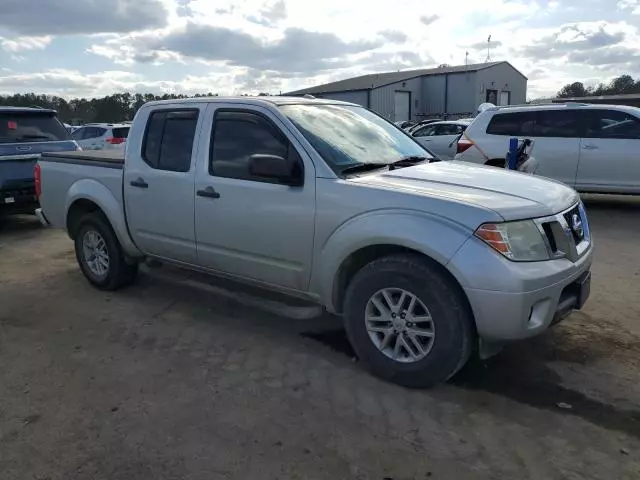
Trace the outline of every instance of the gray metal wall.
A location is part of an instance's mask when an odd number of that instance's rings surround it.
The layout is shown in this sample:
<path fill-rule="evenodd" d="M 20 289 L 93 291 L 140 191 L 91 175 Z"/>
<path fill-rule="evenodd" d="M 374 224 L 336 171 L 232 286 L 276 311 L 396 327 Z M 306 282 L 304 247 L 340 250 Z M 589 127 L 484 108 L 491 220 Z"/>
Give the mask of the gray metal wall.
<path fill-rule="evenodd" d="M 368 90 L 360 90 L 358 91 L 336 92 L 331 93 L 317 94 L 313 95 L 318 98 L 322 98 L 335 100 L 349 102 L 361 105 L 367 108 L 368 94 Z"/>
<path fill-rule="evenodd" d="M 423 107 L 419 113 L 425 114 L 421 118 L 427 118 L 430 116 L 440 116 L 445 110 L 445 75 L 431 75 L 422 77 L 422 89 Z"/>
<path fill-rule="evenodd" d="M 376 88 L 371 91 L 371 101 L 370 108 L 379 114 L 391 121 L 395 121 L 395 91 L 407 91 L 411 93 L 410 108 L 410 118 L 416 120 L 416 113 L 421 112 L 423 107 L 422 84 L 421 76 L 416 78 Z"/>
<path fill-rule="evenodd" d="M 503 63 L 481 70 L 476 73 L 476 107 L 480 104 L 485 102 L 486 98 L 486 90 L 498 90 L 498 97 L 501 91 L 510 91 L 511 95 L 510 104 L 524 104 L 526 101 L 527 79 L 514 68 L 508 64 Z"/>
<path fill-rule="evenodd" d="M 475 101 L 476 78 L 477 72 L 466 72 L 462 73 L 448 74 L 448 85 L 447 118 L 452 118 L 470 116 L 477 108 Z"/>

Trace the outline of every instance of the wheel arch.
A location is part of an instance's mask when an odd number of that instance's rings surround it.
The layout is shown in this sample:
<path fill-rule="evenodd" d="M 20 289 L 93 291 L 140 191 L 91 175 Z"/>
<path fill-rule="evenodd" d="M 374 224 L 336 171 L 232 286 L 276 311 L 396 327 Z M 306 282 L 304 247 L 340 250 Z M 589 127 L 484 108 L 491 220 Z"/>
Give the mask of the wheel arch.
<path fill-rule="evenodd" d="M 68 234 L 72 239 L 78 226 L 78 222 L 83 215 L 93 212 L 99 212 L 104 216 L 111 227 L 127 255 L 133 257 L 143 256 L 129 236 L 122 202 L 116 198 L 108 188 L 101 183 L 91 179 L 84 179 L 73 184 L 69 190 L 65 218 L 65 225 Z"/>
<path fill-rule="evenodd" d="M 336 312 L 342 311 L 343 290 L 356 269 L 376 258 L 399 253 L 421 255 L 444 268 L 459 249 L 473 233 L 469 228 L 451 218 L 414 210 L 387 209 L 367 213 L 355 217 L 340 225 L 324 242 L 321 249 L 316 253 L 310 291 L 317 293 L 329 312 Z"/>
<path fill-rule="evenodd" d="M 394 255 L 404 254 L 417 257 L 429 264 L 430 267 L 440 272 L 461 295 L 464 299 L 468 307 L 470 312 L 472 312 L 468 299 L 458 279 L 443 264 L 436 260 L 431 256 L 417 249 L 390 243 L 370 245 L 360 248 L 349 255 L 343 260 L 335 275 L 332 292 L 332 304 L 336 313 L 342 313 L 344 310 L 344 303 L 346 290 L 350 282 L 358 271 L 367 264 L 378 259 Z"/>

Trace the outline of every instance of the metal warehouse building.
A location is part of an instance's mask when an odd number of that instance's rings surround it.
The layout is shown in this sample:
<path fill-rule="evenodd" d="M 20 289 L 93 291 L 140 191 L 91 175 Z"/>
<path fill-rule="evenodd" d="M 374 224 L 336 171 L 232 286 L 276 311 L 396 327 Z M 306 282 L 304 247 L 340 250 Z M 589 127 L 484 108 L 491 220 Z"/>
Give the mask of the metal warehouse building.
<path fill-rule="evenodd" d="M 368 107 L 392 121 L 417 120 L 433 117 L 444 118 L 457 118 L 471 116 L 481 103 L 488 102 L 498 105 L 523 104 L 526 100 L 527 78 L 509 63 L 504 61 L 486 63 L 365 75 L 291 92 L 286 95 L 299 95 L 310 94 L 318 98 L 325 98 L 346 101 Z"/>

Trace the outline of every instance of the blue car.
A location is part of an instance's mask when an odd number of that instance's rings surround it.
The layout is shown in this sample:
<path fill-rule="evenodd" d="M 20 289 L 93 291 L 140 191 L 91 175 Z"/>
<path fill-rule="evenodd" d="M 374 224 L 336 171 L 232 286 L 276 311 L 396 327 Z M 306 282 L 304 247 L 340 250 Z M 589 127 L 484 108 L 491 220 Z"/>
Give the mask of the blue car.
<path fill-rule="evenodd" d="M 0 106 L 0 220 L 7 215 L 17 213 L 33 213 L 37 205 L 37 200 L 35 188 L 34 171 L 35 164 L 41 153 L 78 150 L 78 145 L 70 136 L 67 130 L 57 118 L 56 111 L 47 109 Z"/>

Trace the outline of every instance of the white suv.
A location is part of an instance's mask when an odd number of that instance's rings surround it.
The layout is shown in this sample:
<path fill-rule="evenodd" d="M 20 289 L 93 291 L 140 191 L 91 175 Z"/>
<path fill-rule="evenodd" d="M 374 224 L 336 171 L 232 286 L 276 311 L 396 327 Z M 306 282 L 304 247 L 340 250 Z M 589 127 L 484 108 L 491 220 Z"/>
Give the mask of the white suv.
<path fill-rule="evenodd" d="M 83 150 L 89 150 L 116 149 L 124 147 L 131 126 L 127 124 L 93 123 L 84 125 L 72 132 L 71 136 Z"/>
<path fill-rule="evenodd" d="M 498 166 L 504 166 L 510 138 L 529 138 L 534 140 L 532 155 L 539 161 L 536 174 L 559 180 L 583 192 L 621 193 L 640 194 L 640 109 L 626 106 L 567 103 L 492 108 L 479 114 L 459 140 L 455 160 Z"/>

